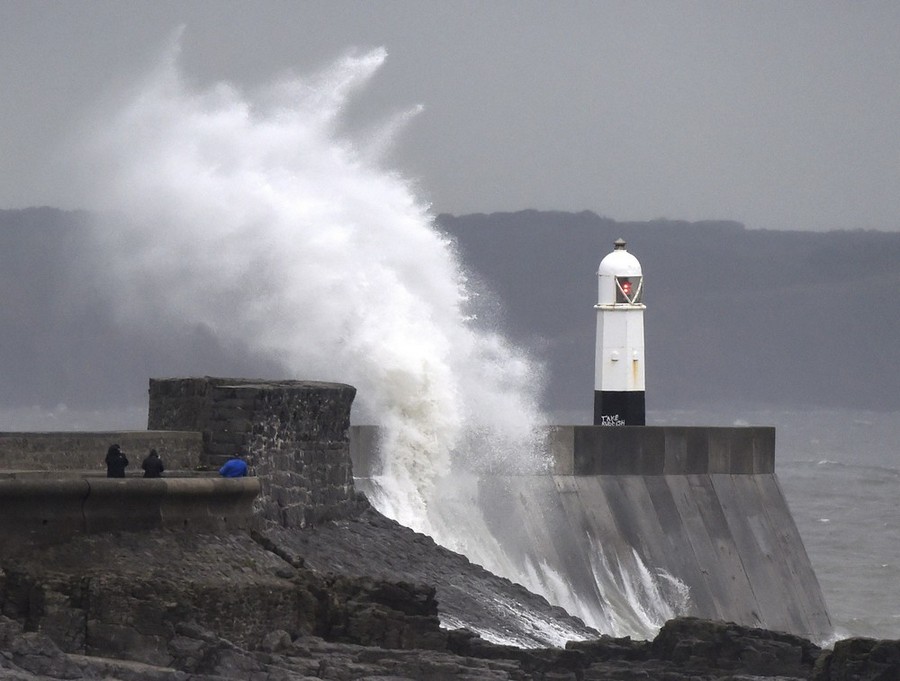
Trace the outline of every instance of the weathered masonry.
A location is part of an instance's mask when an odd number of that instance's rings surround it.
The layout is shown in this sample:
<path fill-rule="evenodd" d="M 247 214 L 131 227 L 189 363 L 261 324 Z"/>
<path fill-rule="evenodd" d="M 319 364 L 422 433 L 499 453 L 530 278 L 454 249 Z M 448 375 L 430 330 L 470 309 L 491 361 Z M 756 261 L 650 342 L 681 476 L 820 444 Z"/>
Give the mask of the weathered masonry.
<path fill-rule="evenodd" d="M 260 481 L 260 492 L 254 504 L 255 513 L 264 523 L 290 527 L 302 527 L 325 519 L 343 517 L 352 511 L 355 499 L 347 435 L 351 406 L 357 390 L 349 385 L 308 381 L 268 381 L 204 377 L 157 379 L 150 380 L 148 429 L 153 430 L 193 431 L 202 433 L 204 464 L 215 470 L 230 457 L 238 455 L 244 457 Z"/>
<path fill-rule="evenodd" d="M 269 526 L 298 527 L 351 514 L 358 500 L 353 486 L 347 431 L 355 389 L 348 385 L 305 381 L 264 381 L 204 377 L 150 380 L 149 430 L 75 433 L 0 433 L 0 539 L 55 542 L 76 534 L 124 530 L 133 531 L 160 528 L 219 532 Z M 131 461 L 126 479 L 105 479 L 104 455 L 109 444 L 119 443 Z M 239 454 L 250 464 L 251 477 L 232 480 L 220 479 L 215 471 L 225 460 Z M 140 462 L 151 448 L 157 449 L 168 467 L 163 479 L 146 480 L 141 477 Z"/>

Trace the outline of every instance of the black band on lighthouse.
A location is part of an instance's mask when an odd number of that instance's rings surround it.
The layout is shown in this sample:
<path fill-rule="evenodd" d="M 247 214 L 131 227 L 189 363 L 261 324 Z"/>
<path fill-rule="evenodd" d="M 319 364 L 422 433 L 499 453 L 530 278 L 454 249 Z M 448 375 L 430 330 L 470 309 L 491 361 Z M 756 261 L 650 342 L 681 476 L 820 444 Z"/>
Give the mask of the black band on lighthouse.
<path fill-rule="evenodd" d="M 646 421 L 645 410 L 645 391 L 594 391 L 594 425 L 613 425 L 644 426 Z"/>

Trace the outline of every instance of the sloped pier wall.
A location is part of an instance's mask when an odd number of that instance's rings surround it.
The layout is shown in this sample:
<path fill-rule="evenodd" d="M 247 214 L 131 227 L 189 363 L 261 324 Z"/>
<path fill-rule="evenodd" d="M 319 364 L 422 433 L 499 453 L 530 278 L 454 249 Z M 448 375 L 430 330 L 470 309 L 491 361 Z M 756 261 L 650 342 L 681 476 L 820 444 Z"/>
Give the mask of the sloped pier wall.
<path fill-rule="evenodd" d="M 523 573 L 543 578 L 547 597 L 588 621 L 599 622 L 627 608 L 614 600 L 628 593 L 631 609 L 643 607 L 648 614 L 657 605 L 648 601 L 674 596 L 677 589 L 686 590 L 685 614 L 789 632 L 822 642 L 833 633 L 821 590 L 774 471 L 776 434 L 773 428 L 637 427 L 556 426 L 547 434 L 551 468 L 546 475 L 479 475 L 477 480 L 479 506 L 496 542 Z M 377 469 L 377 433 L 366 426 L 350 429 L 355 470 L 361 477 Z"/>

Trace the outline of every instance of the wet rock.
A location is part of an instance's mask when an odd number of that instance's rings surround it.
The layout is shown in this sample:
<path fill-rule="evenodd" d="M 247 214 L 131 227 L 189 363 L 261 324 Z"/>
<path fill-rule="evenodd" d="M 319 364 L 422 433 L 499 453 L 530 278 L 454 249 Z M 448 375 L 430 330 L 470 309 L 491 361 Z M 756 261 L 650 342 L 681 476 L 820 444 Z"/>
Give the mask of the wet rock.
<path fill-rule="evenodd" d="M 852 638 L 836 642 L 832 651 L 828 651 L 819 659 L 812 677 L 813 681 L 895 681 L 900 678 L 900 641 L 890 641 L 865 638 Z"/>
<path fill-rule="evenodd" d="M 747 675 L 807 678 L 820 652 L 819 648 L 807 640 L 788 634 L 747 627 L 731 623 L 702 620 L 694 618 L 680 618 L 668 622 L 664 625 L 650 647 L 651 655 L 677 665 L 685 669 L 728 671 Z"/>
<path fill-rule="evenodd" d="M 38 632 L 25 632 L 19 624 L 4 617 L 0 617 L 0 669 L 48 677 L 55 679 L 73 679 L 82 677 L 81 671 L 55 643 L 47 636 Z"/>
<path fill-rule="evenodd" d="M 599 637 L 599 633 L 568 613 L 521 586 L 491 573 L 462 556 L 437 545 L 431 538 L 413 531 L 367 507 L 359 516 L 298 531 L 289 531 L 276 528 L 266 532 L 266 540 L 287 562 L 296 563 L 302 558 L 303 565 L 319 573 L 340 575 L 351 578 L 377 578 L 384 582 L 432 585 L 442 621 L 452 623 L 463 622 L 495 640 L 515 641 L 519 645 L 531 646 L 564 645 L 567 639 L 586 639 Z M 553 638 L 542 629 L 540 623 L 553 624 L 551 628 L 566 632 L 566 636 Z M 521 615 L 528 612 L 536 626 Z"/>
<path fill-rule="evenodd" d="M 292 643 L 289 633 L 283 630 L 276 630 L 266 635 L 263 639 L 260 647 L 263 651 L 271 653 L 280 652 L 290 647 Z"/>
<path fill-rule="evenodd" d="M 520 587 L 492 575 L 409 530 L 368 511 L 356 521 L 345 520 L 290 534 L 181 537 L 164 532 L 73 539 L 68 545 L 0 557 L 0 678 L 18 681 L 46 681 L 50 679 L 116 679 L 126 681 L 302 681 L 310 680 L 479 681 L 897 681 L 900 677 L 900 642 L 850 639 L 825 652 L 800 637 L 725 623 L 686 618 L 669 621 L 652 642 L 600 636 Z M 578 631 L 578 639 L 561 646 L 519 647 L 492 643 L 471 630 L 442 628 L 439 619 L 449 611 L 461 620 L 487 624 L 523 635 L 514 609 L 494 613 L 477 601 L 488 594 L 508 599 Z"/>

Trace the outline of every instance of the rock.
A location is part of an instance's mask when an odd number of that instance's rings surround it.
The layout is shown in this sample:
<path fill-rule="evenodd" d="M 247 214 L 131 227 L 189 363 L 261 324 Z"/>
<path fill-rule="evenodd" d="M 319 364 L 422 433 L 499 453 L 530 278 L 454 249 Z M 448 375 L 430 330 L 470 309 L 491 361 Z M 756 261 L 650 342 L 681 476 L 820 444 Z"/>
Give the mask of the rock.
<path fill-rule="evenodd" d="M 418 598 L 426 600 L 431 598 L 440 604 L 440 616 L 452 622 L 463 621 L 487 635 L 533 647 L 561 643 L 544 635 L 540 626 L 529 625 L 523 617 L 514 617 L 525 611 L 538 623 L 548 623 L 547 627 L 567 632 L 571 639 L 597 638 L 599 633 L 541 597 L 506 579 L 497 576 L 472 563 L 462 556 L 437 545 L 430 537 L 417 533 L 382 515 L 372 508 L 366 508 L 358 517 L 325 524 L 299 531 L 291 531 L 275 528 L 266 532 L 266 539 L 279 555 L 291 562 L 302 556 L 305 566 L 323 574 L 331 573 L 351 578 L 375 577 L 383 582 L 433 585 L 434 595 L 419 594 Z M 513 605 L 508 609 L 496 606 L 498 598 Z M 391 597 L 385 591 L 380 597 L 384 604 Z"/>
<path fill-rule="evenodd" d="M 900 677 L 900 642 L 849 639 L 824 652 L 800 637 L 725 623 L 686 618 L 669 621 L 652 642 L 600 636 L 522 588 L 490 574 L 417 534 L 367 510 L 359 520 L 344 520 L 291 534 L 180 536 L 164 531 L 76 538 L 63 545 L 0 558 L 0 678 L 21 681 L 106 678 L 128 681 L 302 681 L 311 679 L 405 681 L 763 681 L 897 681 Z M 441 628 L 439 617 L 449 609 L 465 621 L 494 616 L 477 602 L 483 594 L 499 594 L 576 629 L 583 640 L 571 640 L 564 648 L 497 645 L 468 630 Z M 495 622 L 515 628 L 516 611 L 508 610 Z"/>
<path fill-rule="evenodd" d="M 81 678 L 81 671 L 49 637 L 39 632 L 25 632 L 19 624 L 0 616 L 0 667 L 17 671 L 59 679 L 70 679 Z"/>
<path fill-rule="evenodd" d="M 446 636 L 441 631 L 433 588 L 401 582 L 392 582 L 369 578 L 354 578 L 338 575 L 328 576 L 319 592 L 319 608 L 316 633 L 331 640 L 387 648 L 444 648 Z"/>
<path fill-rule="evenodd" d="M 581 651 L 594 661 L 619 660 L 632 661 L 646 658 L 647 641 L 634 641 L 630 637 L 618 638 L 602 636 L 597 639 L 582 641 L 571 641 L 566 644 L 566 649 Z"/>
<path fill-rule="evenodd" d="M 280 652 L 289 648 L 292 643 L 290 635 L 288 632 L 279 629 L 269 633 L 263 639 L 260 646 L 261 650 L 271 653 Z"/>
<path fill-rule="evenodd" d="M 793 635 L 742 626 L 732 623 L 707 621 L 694 618 L 679 618 L 666 623 L 650 646 L 651 655 L 686 669 L 729 671 L 742 674 L 762 676 L 784 676 L 802 678 L 808 677 L 821 650 L 809 641 Z"/>
<path fill-rule="evenodd" d="M 887 641 L 864 638 L 852 638 L 835 642 L 832 652 L 828 651 L 819 659 L 812 677 L 812 681 L 895 681 L 900 678 L 900 641 Z"/>

